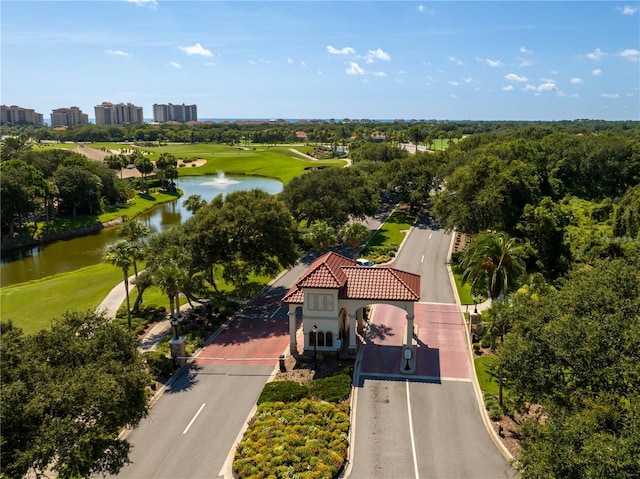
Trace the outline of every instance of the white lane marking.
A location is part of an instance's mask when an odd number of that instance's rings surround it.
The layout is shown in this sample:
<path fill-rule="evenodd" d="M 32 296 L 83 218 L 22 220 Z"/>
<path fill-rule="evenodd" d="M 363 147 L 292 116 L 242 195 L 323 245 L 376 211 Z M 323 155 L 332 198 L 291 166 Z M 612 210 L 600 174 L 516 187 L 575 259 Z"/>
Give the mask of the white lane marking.
<path fill-rule="evenodd" d="M 433 234 L 431 232 L 428 239 L 430 240 L 431 239 Z"/>
<path fill-rule="evenodd" d="M 424 260 L 424 255 L 422 255 L 420 263 L 422 264 Z"/>
<path fill-rule="evenodd" d="M 205 407 L 206 403 L 203 403 L 198 410 L 187 426 L 183 432 L 183 434 L 186 434 L 196 419 L 203 409 Z"/>
<path fill-rule="evenodd" d="M 278 313 L 282 306 L 279 306 L 276 310 L 270 317 L 270 319 L 273 319 L 276 314 Z"/>
<path fill-rule="evenodd" d="M 408 411 L 409 425 L 409 429 L 411 440 L 412 451 L 413 457 L 413 461 L 415 474 L 415 478 L 419 479 L 419 474 L 418 470 L 416 450 L 415 443 L 412 420 L 411 407 L 409 391 L 409 381 L 407 380 L 405 381 L 406 387 L 407 401 Z"/>

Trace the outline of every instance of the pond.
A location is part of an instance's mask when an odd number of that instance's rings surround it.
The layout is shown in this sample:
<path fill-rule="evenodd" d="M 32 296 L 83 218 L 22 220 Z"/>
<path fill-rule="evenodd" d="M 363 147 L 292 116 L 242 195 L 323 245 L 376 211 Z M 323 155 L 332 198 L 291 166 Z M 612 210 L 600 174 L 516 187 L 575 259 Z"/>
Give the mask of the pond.
<path fill-rule="evenodd" d="M 106 229 L 96 234 L 66 240 L 62 240 L 23 250 L 4 253 L 0 266 L 0 286 L 6 286 L 36 279 L 97 264 L 102 262 L 105 248 L 110 243 L 118 239 L 118 227 Z M 220 194 L 225 195 L 231 192 L 240 190 L 261 189 L 271 194 L 278 194 L 283 188 L 281 181 L 265 178 L 239 176 L 230 178 L 219 172 L 218 176 L 182 177 L 177 180 L 178 186 L 184 193 L 180 199 L 159 206 L 136 218 L 150 227 L 153 232 L 161 232 L 190 218 L 191 214 L 183 205 L 184 200 L 192 195 L 199 195 L 208 202 Z"/>

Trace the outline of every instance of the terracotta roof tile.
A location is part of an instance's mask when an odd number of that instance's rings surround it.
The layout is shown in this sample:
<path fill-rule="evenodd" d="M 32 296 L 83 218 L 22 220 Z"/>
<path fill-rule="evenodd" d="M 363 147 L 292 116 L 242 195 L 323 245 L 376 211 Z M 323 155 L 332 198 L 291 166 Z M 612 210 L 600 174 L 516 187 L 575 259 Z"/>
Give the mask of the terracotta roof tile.
<path fill-rule="evenodd" d="M 325 288 L 340 289 L 340 297 L 351 299 L 364 299 L 396 301 L 418 301 L 420 297 L 420 276 L 390 267 L 366 267 L 356 266 L 354 261 L 336 253 L 330 252 L 318 258 L 292 288 L 287 293 L 282 300 L 283 303 L 302 304 L 304 299 L 303 288 Z"/>

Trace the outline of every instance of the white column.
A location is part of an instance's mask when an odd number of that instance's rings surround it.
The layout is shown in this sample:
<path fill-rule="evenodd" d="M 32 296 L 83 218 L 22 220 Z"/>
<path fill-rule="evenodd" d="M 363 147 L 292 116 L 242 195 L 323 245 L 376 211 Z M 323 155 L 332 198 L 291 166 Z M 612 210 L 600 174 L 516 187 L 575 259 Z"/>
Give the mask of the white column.
<path fill-rule="evenodd" d="M 405 344 L 410 347 L 413 343 L 414 325 L 414 315 L 411 313 L 407 313 L 406 317 L 407 321 L 406 338 Z"/>
<path fill-rule="evenodd" d="M 349 313 L 349 351 L 356 351 L 356 312 L 350 310 Z"/>
<path fill-rule="evenodd" d="M 291 304 L 289 306 L 288 318 L 289 316 L 289 323 L 290 345 L 290 354 L 297 354 L 296 326 L 296 309 L 297 305 Z"/>

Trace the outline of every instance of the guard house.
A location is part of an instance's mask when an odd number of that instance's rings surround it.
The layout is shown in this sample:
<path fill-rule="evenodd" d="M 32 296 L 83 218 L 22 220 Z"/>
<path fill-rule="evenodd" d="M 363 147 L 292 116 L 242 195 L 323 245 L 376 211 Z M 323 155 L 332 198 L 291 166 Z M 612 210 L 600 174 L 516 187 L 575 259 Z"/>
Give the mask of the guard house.
<path fill-rule="evenodd" d="M 414 305 L 420 298 L 420 276 L 385 266 L 373 267 L 356 266 L 356 261 L 333 252 L 329 252 L 318 258 L 314 262 L 287 293 L 282 300 L 282 304 L 288 304 L 289 312 L 290 351 L 294 355 L 298 350 L 296 335 L 296 319 L 301 312 L 303 322 L 304 350 L 333 351 L 346 344 L 352 354 L 356 349 L 356 332 L 363 333 L 366 316 L 366 306 L 372 304 L 390 304 L 405 310 L 407 322 L 406 336 L 403 340 L 406 345 L 412 345 Z"/>

